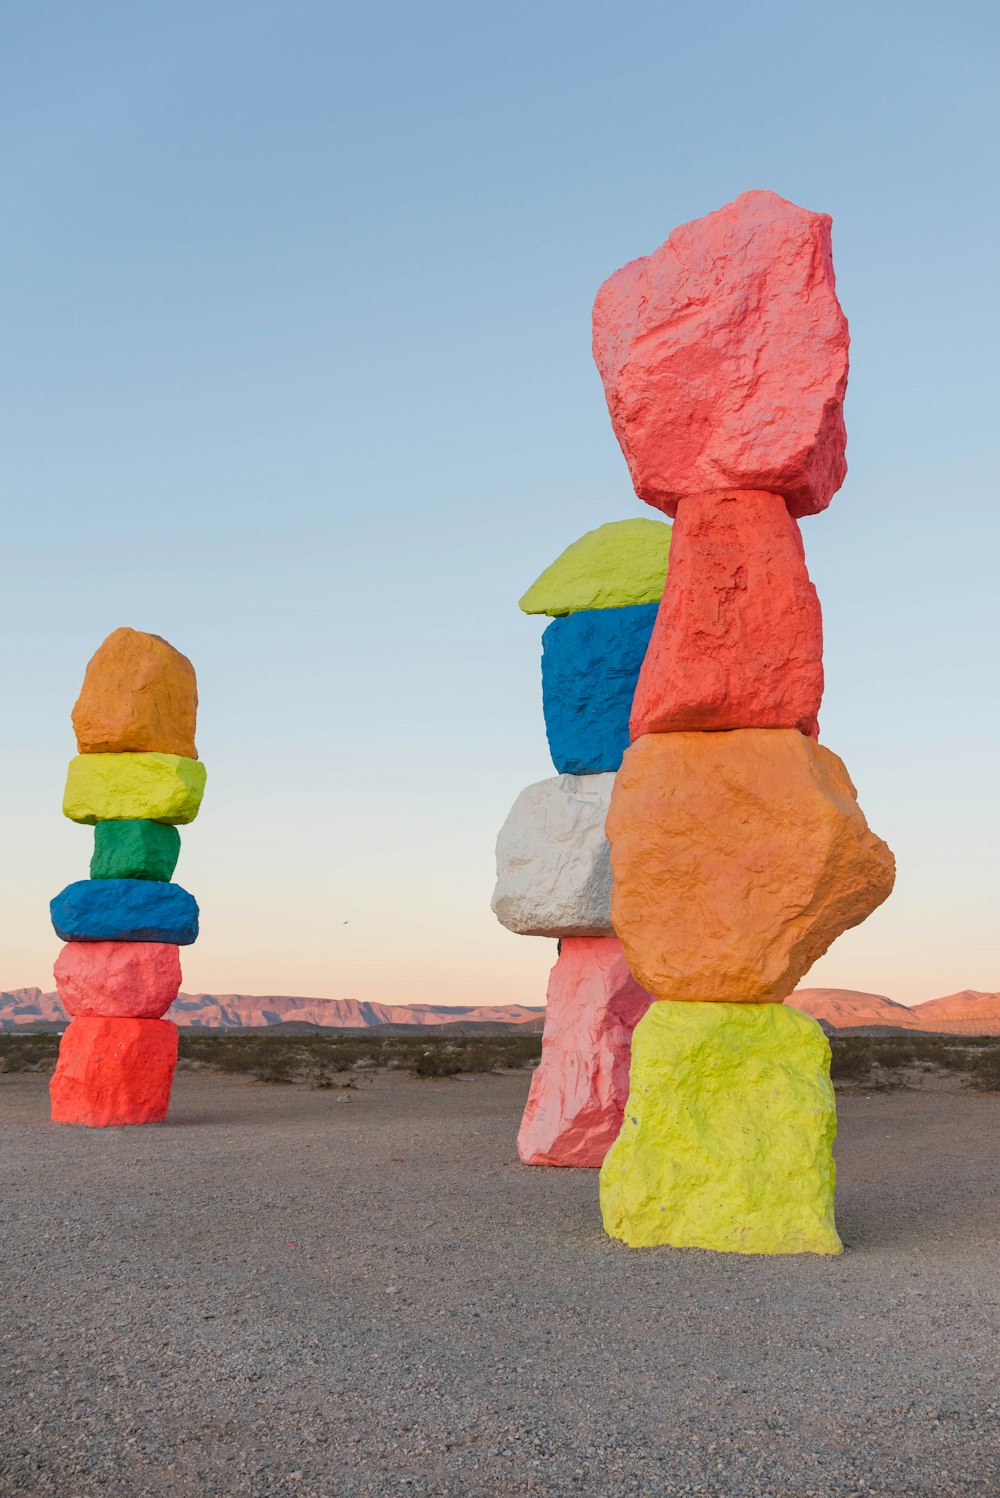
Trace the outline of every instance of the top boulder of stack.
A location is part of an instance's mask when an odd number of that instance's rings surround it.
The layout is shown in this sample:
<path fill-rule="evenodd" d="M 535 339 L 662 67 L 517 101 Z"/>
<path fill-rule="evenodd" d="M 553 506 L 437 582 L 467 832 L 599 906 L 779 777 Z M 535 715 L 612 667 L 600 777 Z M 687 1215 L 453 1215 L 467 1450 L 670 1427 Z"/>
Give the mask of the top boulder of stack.
<path fill-rule="evenodd" d="M 830 216 L 807 211 L 768 191 L 750 191 L 712 214 L 677 228 L 659 249 L 618 269 L 599 289 L 593 312 L 593 352 L 603 382 L 611 420 L 639 497 L 672 516 L 683 496 L 734 489 L 781 493 L 795 518 L 824 510 L 846 475 L 843 403 L 848 371 L 849 329 L 835 292 Z"/>
<path fill-rule="evenodd" d="M 154 751 L 196 760 L 195 729 L 198 698 L 195 670 L 190 661 L 160 636 L 120 627 L 103 642 L 87 665 L 83 687 L 71 715 L 80 754 Z"/>
<path fill-rule="evenodd" d="M 572 544 L 535 580 L 518 604 L 523 612 L 558 617 L 586 610 L 617 608 L 659 601 L 663 594 L 672 529 L 661 522 L 639 518 L 608 523 L 588 532 Z"/>

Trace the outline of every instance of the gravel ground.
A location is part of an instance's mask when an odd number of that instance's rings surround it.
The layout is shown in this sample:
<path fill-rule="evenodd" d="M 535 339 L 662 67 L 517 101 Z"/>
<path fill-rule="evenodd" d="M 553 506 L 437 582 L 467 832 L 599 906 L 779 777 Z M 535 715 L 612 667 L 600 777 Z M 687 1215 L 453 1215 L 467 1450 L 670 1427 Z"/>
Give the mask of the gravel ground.
<path fill-rule="evenodd" d="M 95 1132 L 50 1126 L 44 1077 L 0 1077 L 4 1286 L 0 1492 L 78 1498 L 143 1498 L 147 1495 L 504 1495 L 747 1495 L 751 1498 L 1000 1494 L 1000 1397 L 997 1370 L 1000 1097 L 952 1091 L 841 1097 L 839 1223 L 849 1250 L 842 1260 L 738 1258 L 692 1251 L 630 1251 L 602 1236 L 595 1172 L 520 1168 L 512 1148 L 528 1074 L 430 1082 L 387 1074 L 364 1080 L 356 1092 L 261 1087 L 238 1078 L 180 1072 L 168 1126 Z"/>

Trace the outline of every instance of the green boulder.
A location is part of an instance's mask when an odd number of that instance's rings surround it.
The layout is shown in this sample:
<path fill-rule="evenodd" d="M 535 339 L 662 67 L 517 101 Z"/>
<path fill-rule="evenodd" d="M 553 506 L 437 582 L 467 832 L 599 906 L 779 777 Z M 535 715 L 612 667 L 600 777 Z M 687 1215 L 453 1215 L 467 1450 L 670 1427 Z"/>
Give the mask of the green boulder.
<path fill-rule="evenodd" d="M 95 845 L 90 867 L 90 879 L 135 879 L 169 882 L 176 866 L 180 849 L 180 836 L 176 826 L 145 820 L 99 821 L 95 826 Z"/>

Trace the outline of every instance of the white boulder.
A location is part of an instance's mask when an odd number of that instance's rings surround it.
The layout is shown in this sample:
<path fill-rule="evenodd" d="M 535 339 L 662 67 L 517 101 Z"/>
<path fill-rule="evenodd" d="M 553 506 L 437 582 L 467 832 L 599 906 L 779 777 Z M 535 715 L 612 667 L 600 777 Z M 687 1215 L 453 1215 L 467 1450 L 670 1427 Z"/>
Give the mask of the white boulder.
<path fill-rule="evenodd" d="M 604 829 L 615 774 L 606 773 L 587 775 L 563 774 L 529 786 L 520 793 L 497 839 L 497 882 L 491 904 L 498 921 L 514 933 L 553 937 L 613 936 L 610 910 L 612 881 L 609 844 Z"/>

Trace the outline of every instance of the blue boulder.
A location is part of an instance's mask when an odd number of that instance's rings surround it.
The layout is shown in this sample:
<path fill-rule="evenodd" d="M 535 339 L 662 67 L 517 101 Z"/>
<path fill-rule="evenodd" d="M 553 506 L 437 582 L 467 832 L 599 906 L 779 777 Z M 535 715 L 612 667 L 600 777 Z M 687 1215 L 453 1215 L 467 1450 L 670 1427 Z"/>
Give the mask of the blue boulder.
<path fill-rule="evenodd" d="M 52 923 L 58 936 L 65 941 L 112 941 L 157 942 L 185 945 L 193 943 L 198 935 L 198 906 L 193 896 L 177 884 L 139 879 L 112 878 L 76 882 L 68 886 L 50 902 Z"/>
<path fill-rule="evenodd" d="M 543 705 L 547 737 L 553 761 L 558 773 L 593 774 L 618 770 L 629 741 L 629 717 L 636 684 L 659 607 L 656 602 L 619 608 L 580 611 L 554 620 L 543 633 L 542 674 Z"/>

